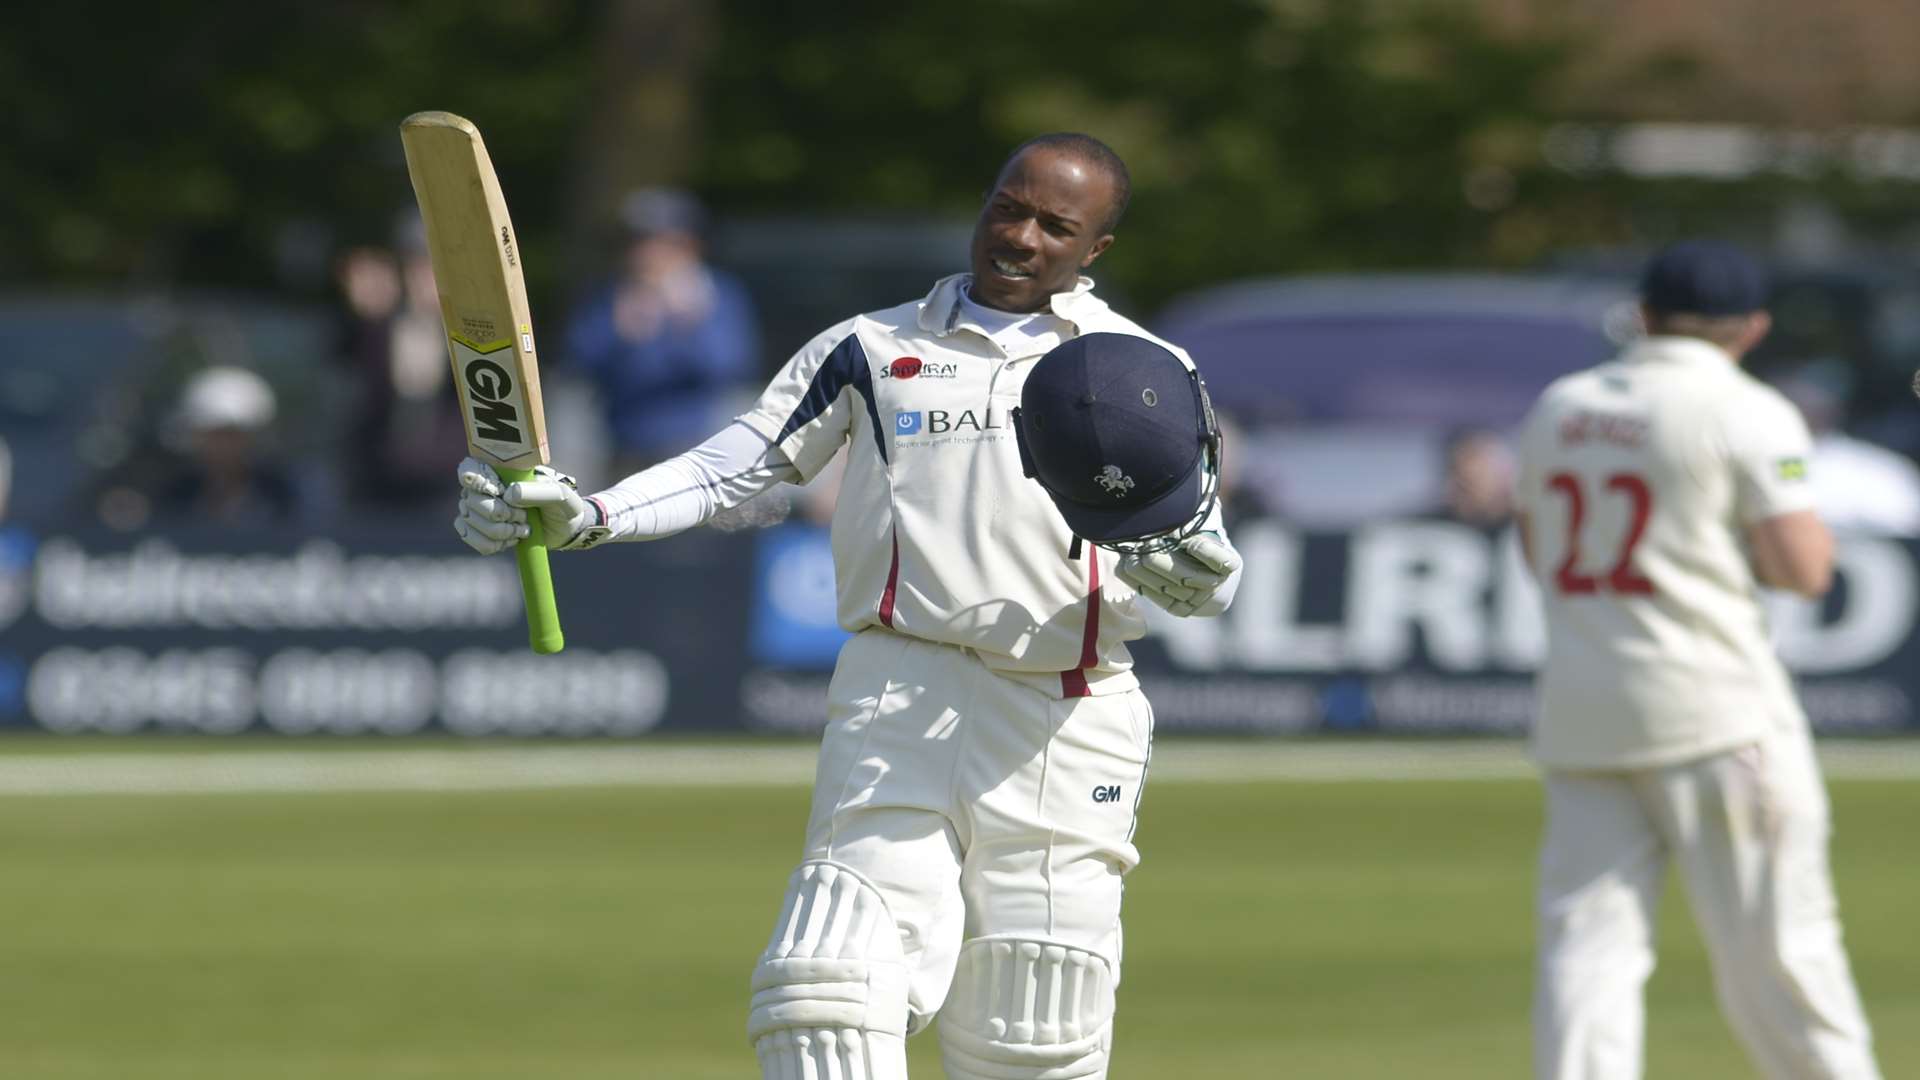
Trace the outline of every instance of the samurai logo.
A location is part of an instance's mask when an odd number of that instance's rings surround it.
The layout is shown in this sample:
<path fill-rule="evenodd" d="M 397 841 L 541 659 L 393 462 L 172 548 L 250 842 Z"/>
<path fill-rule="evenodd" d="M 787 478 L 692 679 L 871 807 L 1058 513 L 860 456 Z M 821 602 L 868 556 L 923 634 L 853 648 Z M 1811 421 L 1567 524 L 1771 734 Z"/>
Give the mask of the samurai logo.
<path fill-rule="evenodd" d="M 1094 479 L 1108 494 L 1118 497 L 1135 487 L 1135 481 L 1123 473 L 1118 466 L 1106 465 Z"/>

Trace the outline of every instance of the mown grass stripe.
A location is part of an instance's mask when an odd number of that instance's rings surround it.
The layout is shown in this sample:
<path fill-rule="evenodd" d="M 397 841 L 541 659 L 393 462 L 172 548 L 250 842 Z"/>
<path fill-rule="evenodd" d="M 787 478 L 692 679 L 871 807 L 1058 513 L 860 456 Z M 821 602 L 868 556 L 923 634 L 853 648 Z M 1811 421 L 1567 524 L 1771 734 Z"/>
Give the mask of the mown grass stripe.
<path fill-rule="evenodd" d="M 811 744 L 770 746 L 714 744 L 686 746 L 539 746 L 472 749 L 286 750 L 49 753 L 0 758 L 0 796 L 152 795 L 285 792 L 464 791 L 598 787 L 689 787 L 799 785 L 812 780 L 815 749 Z M 1151 783 L 1515 780 L 1535 775 L 1519 744 L 1505 741 L 1406 743 L 1231 742 L 1162 740 L 1153 765 Z M 1835 779 L 1920 780 L 1920 741 L 1828 741 L 1820 749 L 1828 777 Z"/>

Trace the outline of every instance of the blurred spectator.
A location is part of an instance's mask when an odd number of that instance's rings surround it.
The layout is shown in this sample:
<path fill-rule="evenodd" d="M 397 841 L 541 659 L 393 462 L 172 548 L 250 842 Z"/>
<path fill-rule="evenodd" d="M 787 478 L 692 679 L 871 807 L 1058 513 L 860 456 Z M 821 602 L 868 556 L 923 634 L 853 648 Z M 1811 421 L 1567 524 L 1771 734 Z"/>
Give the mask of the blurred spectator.
<path fill-rule="evenodd" d="M 1500 528 L 1511 521 L 1514 513 L 1514 486 L 1517 474 L 1514 454 L 1503 437 L 1492 429 L 1472 427 L 1457 430 L 1446 438 L 1444 450 L 1444 490 L 1442 504 L 1432 512 L 1434 516 L 1484 529 Z"/>
<path fill-rule="evenodd" d="M 670 189 L 644 189 L 629 195 L 621 211 L 628 244 L 621 274 L 594 293 L 567 326 L 568 360 L 597 387 L 613 443 L 613 474 L 621 477 L 694 446 L 725 421 L 734 395 L 759 373 L 756 315 L 746 292 L 734 279 L 704 263 L 702 233 L 705 213 L 691 195 Z"/>
<path fill-rule="evenodd" d="M 1774 385 L 1800 409 L 1814 437 L 1809 474 L 1820 516 L 1830 528 L 1906 536 L 1920 535 L 1920 466 L 1898 452 L 1855 437 L 1843 430 L 1850 376 L 1837 364 L 1813 363 L 1781 376 Z"/>
<path fill-rule="evenodd" d="M 249 370 L 219 365 L 201 370 L 187 382 L 171 423 L 171 431 L 186 456 L 186 469 L 162 490 L 154 510 L 159 517 L 191 518 L 227 526 L 253 526 L 287 522 L 297 516 L 298 500 L 291 479 L 268 455 L 264 440 L 277 412 L 274 394 L 264 379 Z"/>
<path fill-rule="evenodd" d="M 353 385 L 348 431 L 350 495 L 355 499 L 391 508 L 413 505 L 439 510 L 444 499 L 444 477 L 465 454 L 466 441 L 460 408 L 451 383 L 447 345 L 423 227 L 417 215 L 408 214 L 398 228 L 395 248 L 363 247 L 350 250 L 339 260 L 338 281 L 345 305 L 340 332 L 339 359 L 350 369 Z"/>

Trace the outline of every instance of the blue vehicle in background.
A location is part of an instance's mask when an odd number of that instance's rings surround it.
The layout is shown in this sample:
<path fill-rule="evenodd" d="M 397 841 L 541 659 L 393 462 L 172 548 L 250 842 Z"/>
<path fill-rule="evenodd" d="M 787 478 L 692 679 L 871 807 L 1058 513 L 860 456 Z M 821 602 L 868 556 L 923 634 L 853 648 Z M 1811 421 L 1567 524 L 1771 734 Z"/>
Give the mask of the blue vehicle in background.
<path fill-rule="evenodd" d="M 1215 406 L 1234 430 L 1226 460 L 1230 481 L 1244 500 L 1305 526 L 1337 528 L 1376 517 L 1423 512 L 1440 502 L 1445 445 L 1464 431 L 1509 432 L 1542 388 L 1557 376 L 1603 361 L 1639 331 L 1631 283 L 1578 276 L 1433 275 L 1315 277 L 1244 282 L 1195 293 L 1168 306 L 1154 325 L 1155 331 L 1187 348 L 1204 374 Z"/>
<path fill-rule="evenodd" d="M 1443 500 L 1446 448 L 1468 432 L 1510 433 L 1541 388 L 1558 376 L 1605 360 L 1640 332 L 1635 293 L 1640 253 L 1567 258 L 1543 271 L 1513 275 L 1445 274 L 1323 276 L 1248 281 L 1210 288 L 1173 301 L 1153 324 L 1155 331 L 1189 349 L 1206 377 L 1216 406 L 1236 430 L 1226 467 L 1241 499 L 1310 527 L 1340 527 L 1378 516 L 1430 512 Z M 1844 405 L 1843 427 L 1860 437 L 1920 458 L 1920 418 L 1910 391 L 1920 367 L 1920 267 L 1863 260 L 1843 268 L 1776 265 L 1772 300 L 1775 329 L 1746 363 L 1763 380 L 1813 372 Z"/>

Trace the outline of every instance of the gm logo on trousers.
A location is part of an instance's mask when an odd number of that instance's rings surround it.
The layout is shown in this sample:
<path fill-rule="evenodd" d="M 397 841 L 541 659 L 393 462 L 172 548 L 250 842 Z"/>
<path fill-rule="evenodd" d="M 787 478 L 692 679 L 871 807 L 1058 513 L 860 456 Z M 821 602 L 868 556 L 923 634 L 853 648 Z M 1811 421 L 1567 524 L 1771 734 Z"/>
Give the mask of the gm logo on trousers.
<path fill-rule="evenodd" d="M 918 411 L 900 411 L 895 414 L 895 435 L 912 435 L 917 434 L 922 430 L 923 414 Z"/>
<path fill-rule="evenodd" d="M 1092 790 L 1092 800 L 1096 803 L 1106 803 L 1119 801 L 1121 797 L 1121 785 L 1095 785 Z"/>

